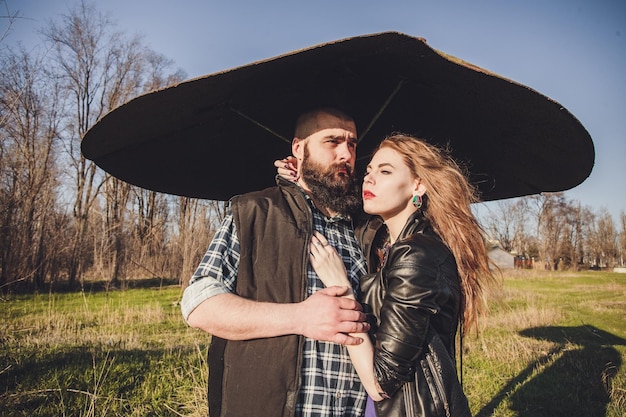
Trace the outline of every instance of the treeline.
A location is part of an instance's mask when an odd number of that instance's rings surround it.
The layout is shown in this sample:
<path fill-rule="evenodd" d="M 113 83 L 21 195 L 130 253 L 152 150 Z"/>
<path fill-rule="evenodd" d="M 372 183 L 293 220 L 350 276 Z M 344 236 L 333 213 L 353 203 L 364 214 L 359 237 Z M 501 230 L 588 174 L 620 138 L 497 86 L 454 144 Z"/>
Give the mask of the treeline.
<path fill-rule="evenodd" d="M 65 15 L 41 28 L 41 46 L 30 51 L 18 42 L 9 43 L 11 26 L 19 24 L 20 14 L 9 12 L 4 21 L 9 28 L 0 32 L 0 184 L 0 291 L 47 288 L 50 283 L 66 282 L 76 287 L 91 278 L 104 279 L 112 285 L 120 285 L 130 277 L 185 277 L 190 275 L 212 236 L 212 224 L 219 219 L 222 207 L 218 203 L 164 195 L 136 188 L 107 175 L 80 154 L 80 143 L 87 130 L 110 110 L 138 95 L 183 80 L 187 74 L 173 68 L 173 62 L 145 46 L 141 38 L 114 31 L 113 23 L 93 6 L 82 3 Z"/>
<path fill-rule="evenodd" d="M 115 31 L 113 23 L 93 6 L 82 3 L 65 15 L 41 28 L 42 48 L 28 50 L 17 42 L 9 42 L 11 25 L 18 24 L 19 14 L 9 12 L 4 19 L 9 29 L 0 32 L 0 218 L 0 292 L 24 290 L 42 290 L 60 282 L 77 288 L 92 279 L 103 280 L 113 286 L 123 286 L 128 280 L 145 277 L 178 278 L 184 285 L 203 254 L 223 213 L 223 203 L 164 195 L 135 187 L 107 175 L 80 154 L 80 143 L 87 130 L 109 111 L 136 96 L 183 80 L 187 75 L 173 67 L 175 63 L 145 46 L 141 38 Z M 619 232 L 608 213 L 594 213 L 559 194 L 530 197 L 503 203 L 486 218 L 487 229 L 506 249 L 556 265 L 560 262 L 567 267 L 593 266 L 606 267 L 624 263 L 626 227 L 623 213 Z"/>
<path fill-rule="evenodd" d="M 588 207 L 584 207 L 577 201 L 568 199 L 564 193 L 550 193 L 497 202 L 493 209 L 482 219 L 491 238 L 503 249 L 518 256 L 521 260 L 531 260 L 535 268 L 554 270 L 559 269 L 607 269 L 626 266 L 626 214 L 622 210 L 617 225 L 610 213 L 604 208 L 596 212 Z"/>

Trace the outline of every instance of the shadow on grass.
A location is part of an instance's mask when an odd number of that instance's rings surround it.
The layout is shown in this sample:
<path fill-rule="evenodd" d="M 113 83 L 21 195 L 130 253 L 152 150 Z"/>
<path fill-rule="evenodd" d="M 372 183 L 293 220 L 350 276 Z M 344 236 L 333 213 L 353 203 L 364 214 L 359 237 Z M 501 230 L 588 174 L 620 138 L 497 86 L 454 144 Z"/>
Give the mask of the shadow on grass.
<path fill-rule="evenodd" d="M 78 292 L 83 291 L 87 293 L 94 293 L 118 290 L 160 288 L 171 286 L 180 286 L 180 281 L 176 278 L 171 278 L 154 277 L 150 278 L 144 278 L 120 281 L 115 285 L 108 281 L 87 281 L 82 284 L 78 283 L 71 285 L 66 282 L 59 282 L 50 284 L 48 291 L 55 293 L 61 293 Z M 33 293 L 28 290 L 24 293 Z"/>
<path fill-rule="evenodd" d="M 567 327 L 551 326 L 524 329 L 519 333 L 523 336 L 555 343 L 555 347 L 535 361 L 506 384 L 494 398 L 480 410 L 476 417 L 490 417 L 504 399 L 508 398 L 509 408 L 516 412 L 518 417 L 567 416 L 604 417 L 610 400 L 609 391 L 611 379 L 616 375 L 622 364 L 620 352 L 613 346 L 626 346 L 626 340 L 592 326 L 583 325 L 576 327 Z"/>
<path fill-rule="evenodd" d="M 70 283 L 66 281 L 59 281 L 45 284 L 43 287 L 36 288 L 31 285 L 17 285 L 0 287 L 0 296 L 11 294 L 22 295 L 26 294 L 47 293 L 74 293 L 78 292 L 95 293 L 118 290 L 135 289 L 162 288 L 172 286 L 181 286 L 179 278 L 150 277 L 152 278 L 141 278 L 125 280 L 120 281 L 114 284 L 112 282 L 104 280 L 93 280 L 82 282 Z"/>
<path fill-rule="evenodd" d="M 118 349 L 108 350 L 106 346 L 100 347 L 66 347 L 46 352 L 31 352 L 27 355 L 20 355 L 19 359 L 6 363 L 7 358 L 0 355 L 0 364 L 4 368 L 0 375 L 0 415 L 5 416 L 30 415 L 49 416 L 68 415 L 80 415 L 92 406 L 97 409 L 115 411 L 116 415 L 130 414 L 141 403 L 144 408 L 161 407 L 167 402 L 172 391 L 171 387 L 162 386 L 181 356 L 181 350 L 174 354 L 160 350 L 132 349 L 128 350 Z"/>

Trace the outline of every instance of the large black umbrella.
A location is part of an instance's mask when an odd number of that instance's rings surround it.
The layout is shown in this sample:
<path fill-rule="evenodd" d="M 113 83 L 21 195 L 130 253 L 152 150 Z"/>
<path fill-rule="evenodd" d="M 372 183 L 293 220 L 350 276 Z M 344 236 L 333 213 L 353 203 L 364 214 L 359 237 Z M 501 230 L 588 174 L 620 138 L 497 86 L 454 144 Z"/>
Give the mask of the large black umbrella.
<path fill-rule="evenodd" d="M 355 117 L 360 139 L 358 147 L 359 165 L 363 166 L 377 143 L 386 135 L 396 131 L 413 134 L 437 144 L 449 145 L 455 158 L 467 166 L 485 201 L 569 189 L 581 183 L 590 173 L 594 163 L 594 148 L 589 134 L 576 118 L 558 103 L 527 87 L 430 48 L 424 40 L 394 32 L 389 32 L 340 40 L 191 80 L 137 97 L 109 113 L 87 133 L 82 143 L 82 153 L 115 177 L 147 189 L 178 195 L 224 201 L 234 195 L 274 185 L 273 161 L 289 154 L 295 119 L 302 111 L 317 105 L 331 105 L 342 108 Z"/>

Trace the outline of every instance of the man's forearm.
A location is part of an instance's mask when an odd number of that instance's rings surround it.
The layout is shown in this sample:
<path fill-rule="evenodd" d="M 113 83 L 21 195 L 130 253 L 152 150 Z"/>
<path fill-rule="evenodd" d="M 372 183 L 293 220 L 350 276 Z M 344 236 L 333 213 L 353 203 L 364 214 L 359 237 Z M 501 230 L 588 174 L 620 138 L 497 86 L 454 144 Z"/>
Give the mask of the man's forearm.
<path fill-rule="evenodd" d="M 296 333 L 295 314 L 296 304 L 287 304 L 258 302 L 246 299 L 233 294 L 220 294 L 205 300 L 193 310 L 187 319 L 190 326 L 198 328 L 216 336 L 230 340 L 243 340 L 272 337 Z"/>
<path fill-rule="evenodd" d="M 348 333 L 368 332 L 369 326 L 365 321 L 365 315 L 361 310 L 361 306 L 354 300 L 341 297 L 348 288 L 333 287 L 319 291 L 304 301 L 296 303 L 273 303 L 252 301 L 230 293 L 213 296 L 200 303 L 189 315 L 187 320 L 190 325 L 222 338 L 230 340 L 245 340 L 295 334 L 302 335 L 310 338 L 349 345 L 362 343 L 361 337 L 352 337 Z"/>

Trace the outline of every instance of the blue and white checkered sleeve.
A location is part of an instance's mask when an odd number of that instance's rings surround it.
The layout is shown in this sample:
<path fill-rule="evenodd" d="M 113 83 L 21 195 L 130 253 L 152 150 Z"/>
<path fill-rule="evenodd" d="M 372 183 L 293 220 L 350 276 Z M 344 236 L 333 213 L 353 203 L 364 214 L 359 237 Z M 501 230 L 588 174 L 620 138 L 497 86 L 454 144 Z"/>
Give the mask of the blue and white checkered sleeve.
<path fill-rule="evenodd" d="M 234 293 L 239 261 L 239 242 L 232 214 L 229 209 L 201 262 L 190 280 L 189 286 L 184 291 L 181 303 L 181 310 L 185 321 L 197 306 L 207 299 L 219 294 Z"/>

